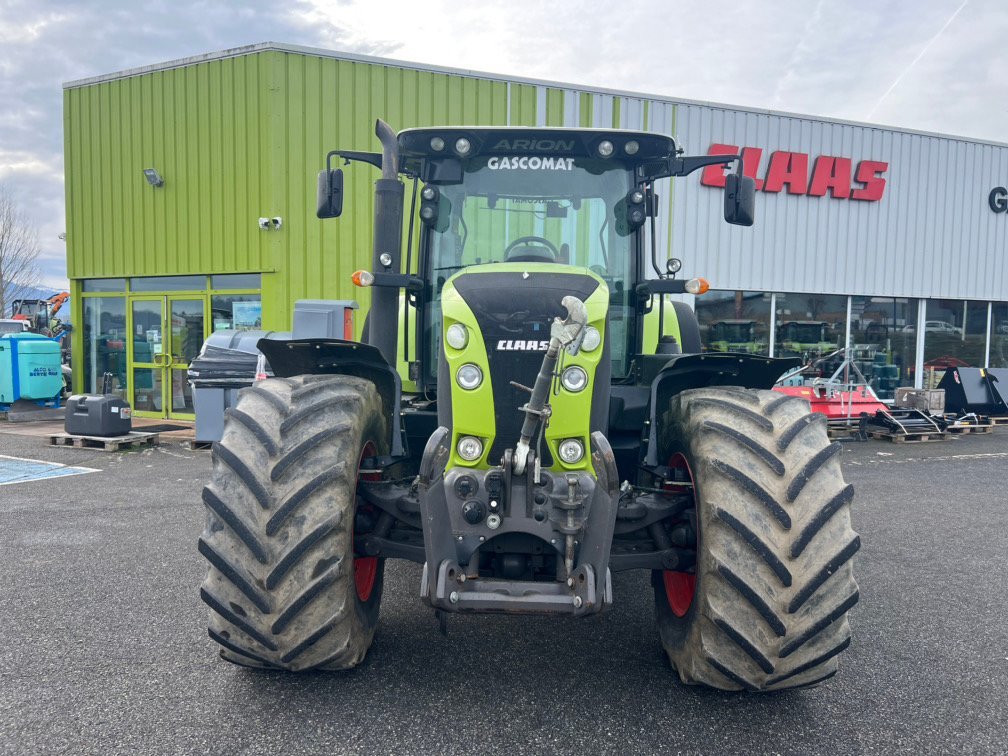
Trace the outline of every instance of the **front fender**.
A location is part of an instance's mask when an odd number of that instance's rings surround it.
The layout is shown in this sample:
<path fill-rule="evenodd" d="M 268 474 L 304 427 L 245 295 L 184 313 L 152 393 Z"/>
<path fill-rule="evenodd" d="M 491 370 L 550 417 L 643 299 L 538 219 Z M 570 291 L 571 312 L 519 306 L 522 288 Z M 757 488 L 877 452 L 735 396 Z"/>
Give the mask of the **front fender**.
<path fill-rule="evenodd" d="M 266 338 L 257 341 L 257 347 L 267 360 L 276 377 L 291 377 L 299 375 L 322 374 L 345 375 L 364 378 L 374 383 L 383 401 L 386 413 L 390 413 L 389 433 L 389 445 L 391 456 L 399 458 L 406 456 L 407 452 L 401 421 L 401 407 L 402 389 L 400 376 L 387 362 L 378 349 L 371 345 L 339 339 L 319 339 L 273 340 Z"/>
<path fill-rule="evenodd" d="M 799 358 L 772 358 L 750 354 L 726 352 L 710 352 L 700 354 L 671 356 L 651 382 L 649 417 L 643 466 L 653 468 L 665 462 L 657 459 L 658 417 L 664 412 L 673 396 L 685 390 L 721 386 L 736 386 L 753 389 L 770 389 L 785 372 L 802 364 Z"/>

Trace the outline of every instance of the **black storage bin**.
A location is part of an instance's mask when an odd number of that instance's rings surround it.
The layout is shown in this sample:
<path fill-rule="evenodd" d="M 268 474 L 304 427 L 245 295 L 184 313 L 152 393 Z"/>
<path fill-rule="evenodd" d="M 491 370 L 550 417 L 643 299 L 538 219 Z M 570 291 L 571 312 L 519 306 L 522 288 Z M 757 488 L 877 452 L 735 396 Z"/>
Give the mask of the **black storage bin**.
<path fill-rule="evenodd" d="M 128 403 L 118 397 L 106 395 L 73 395 L 66 401 L 65 420 L 65 432 L 72 435 L 107 437 L 123 436 L 131 433 L 131 409 Z"/>
<path fill-rule="evenodd" d="M 195 415 L 194 441 L 207 443 L 220 440 L 222 436 L 225 410 L 236 403 L 238 391 L 253 384 L 260 354 L 256 346 L 260 339 L 288 340 L 292 337 L 289 332 L 256 331 L 219 331 L 212 334 L 203 345 L 200 354 L 191 363 L 187 375 L 193 388 Z M 266 372 L 269 377 L 273 374 L 266 363 Z"/>

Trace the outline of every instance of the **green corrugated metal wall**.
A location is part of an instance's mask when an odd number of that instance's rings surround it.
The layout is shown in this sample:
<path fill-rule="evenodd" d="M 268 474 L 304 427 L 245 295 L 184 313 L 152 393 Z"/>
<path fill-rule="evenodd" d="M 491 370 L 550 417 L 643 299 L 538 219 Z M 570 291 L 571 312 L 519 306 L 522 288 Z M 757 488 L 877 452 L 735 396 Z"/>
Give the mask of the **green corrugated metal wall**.
<path fill-rule="evenodd" d="M 377 170 L 362 164 L 347 166 L 345 214 L 340 220 L 322 222 L 315 218 L 315 177 L 329 149 L 379 150 L 373 131 L 375 117 L 382 117 L 397 129 L 423 125 L 619 125 L 619 100 L 614 98 L 612 111 L 592 114 L 596 95 L 580 92 L 566 101 L 578 112 L 565 114 L 565 89 L 337 58 L 301 52 L 268 49 L 68 88 L 64 92 L 68 273 L 78 294 L 80 279 L 204 273 L 262 272 L 264 328 L 289 329 L 292 304 L 298 298 L 355 298 L 367 306 L 367 291 L 351 287 L 350 272 L 371 265 L 372 189 Z M 280 216 L 285 220 L 280 231 L 261 231 L 256 222 L 260 216 Z M 162 173 L 166 185 L 156 189 L 147 184 L 141 171 L 152 166 Z"/>
<path fill-rule="evenodd" d="M 68 267 L 69 278 L 253 271 L 267 269 L 268 240 L 255 225 L 260 209 L 269 208 L 272 181 L 268 99 L 270 64 L 262 55 L 251 55 L 147 74 L 64 91 Z M 165 186 L 155 189 L 147 184 L 141 171 L 155 167 L 165 178 Z"/>

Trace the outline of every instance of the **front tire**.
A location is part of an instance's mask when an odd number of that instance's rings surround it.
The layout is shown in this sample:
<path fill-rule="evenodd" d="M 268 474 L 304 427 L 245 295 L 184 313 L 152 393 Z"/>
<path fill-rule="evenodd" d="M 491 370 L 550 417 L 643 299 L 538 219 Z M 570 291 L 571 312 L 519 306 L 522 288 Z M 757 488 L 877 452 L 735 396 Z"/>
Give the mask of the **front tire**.
<path fill-rule="evenodd" d="M 771 391 L 726 388 L 691 390 L 674 397 L 663 419 L 661 438 L 663 454 L 672 467 L 685 468 L 686 480 L 692 479 L 696 507 L 697 559 L 695 573 L 656 571 L 653 578 L 659 632 L 664 649 L 683 681 L 722 689 L 758 691 L 805 687 L 820 683 L 837 673 L 838 655 L 848 647 L 851 637 L 847 614 L 859 597 L 851 560 L 861 541 L 850 525 L 850 507 L 854 489 L 843 481 L 838 458 L 839 445 L 829 443 L 823 415 L 812 414 L 806 401 Z"/>
<path fill-rule="evenodd" d="M 357 377 L 312 375 L 262 381 L 242 391 L 235 407 L 227 412 L 222 440 L 213 447 L 213 478 L 203 491 L 208 524 L 197 546 L 210 565 L 200 595 L 209 608 L 209 636 L 221 646 L 221 658 L 245 666 L 291 670 L 351 668 L 362 661 L 374 637 L 382 594 L 383 562 L 375 557 L 354 557 L 354 531 L 368 528 L 368 512 L 358 512 L 356 491 L 361 459 L 387 452 L 387 421 L 380 397 L 373 383 Z"/>

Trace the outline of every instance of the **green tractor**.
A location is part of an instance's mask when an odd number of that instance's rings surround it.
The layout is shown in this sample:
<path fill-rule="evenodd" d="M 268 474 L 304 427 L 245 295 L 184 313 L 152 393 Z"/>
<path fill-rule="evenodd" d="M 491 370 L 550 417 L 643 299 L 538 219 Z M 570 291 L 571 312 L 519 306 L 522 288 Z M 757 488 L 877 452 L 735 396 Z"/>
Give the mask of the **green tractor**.
<path fill-rule="evenodd" d="M 850 560 L 860 545 L 850 521 L 851 488 L 842 478 L 837 450 L 805 401 L 766 390 L 796 361 L 743 354 L 702 353 L 694 312 L 668 295 L 703 292 L 706 282 L 677 278 L 678 259 L 659 264 L 655 248 L 656 180 L 715 164 L 737 166 L 726 178 L 725 220 L 740 225 L 752 224 L 754 192 L 737 156 L 684 157 L 668 136 L 619 130 L 436 127 L 395 131 L 378 121 L 381 153 L 333 151 L 319 177 L 319 217 L 340 215 L 344 179 L 333 159 L 365 161 L 382 170 L 375 187 L 373 269 L 353 274 L 372 294 L 363 343 L 323 339 L 259 342 L 275 376 L 243 390 L 213 451 L 213 476 L 203 492 L 208 524 L 198 544 L 210 567 L 200 595 L 210 608 L 209 633 L 226 661 L 251 667 L 299 670 L 352 668 L 364 659 L 377 628 L 386 559 L 404 559 L 423 565 L 419 594 L 442 624 L 455 612 L 595 616 L 615 603 L 614 572 L 650 571 L 660 642 L 682 680 L 730 690 L 763 691 L 814 685 L 832 676 L 851 636 L 846 614 L 859 598 Z M 413 186 L 407 248 L 403 262 L 404 178 Z"/>
<path fill-rule="evenodd" d="M 766 353 L 768 345 L 766 338 L 761 338 L 758 331 L 761 325 L 758 321 L 740 319 L 719 320 L 710 324 L 708 336 L 708 347 L 711 351 L 724 352 L 739 352 L 749 354 L 757 354 Z"/>
<path fill-rule="evenodd" d="M 816 359 L 837 350 L 838 346 L 835 340 L 830 340 L 828 331 L 831 324 L 824 321 L 784 321 L 777 326 L 777 338 L 778 350 L 782 356 L 794 356 L 800 358 L 804 364 Z"/>

